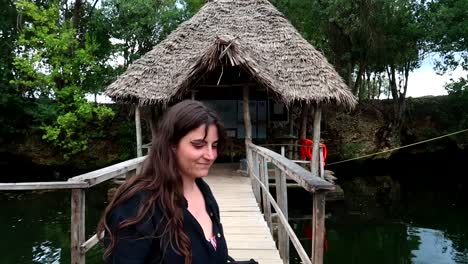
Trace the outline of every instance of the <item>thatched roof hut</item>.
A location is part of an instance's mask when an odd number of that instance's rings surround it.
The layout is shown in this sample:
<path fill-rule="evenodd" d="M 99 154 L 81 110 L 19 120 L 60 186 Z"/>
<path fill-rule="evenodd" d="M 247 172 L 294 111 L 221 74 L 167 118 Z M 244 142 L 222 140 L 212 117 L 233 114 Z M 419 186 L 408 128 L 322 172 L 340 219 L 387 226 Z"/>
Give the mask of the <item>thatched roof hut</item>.
<path fill-rule="evenodd" d="M 180 26 L 152 50 L 130 65 L 126 72 L 107 88 L 106 94 L 118 101 L 130 102 L 139 105 L 165 105 L 183 98 L 187 98 L 190 93 L 194 99 L 195 92 L 203 93 L 200 98 L 225 96 L 237 100 L 242 99 L 246 149 L 252 138 L 252 126 L 249 107 L 249 97 L 254 93 L 254 98 L 266 98 L 272 95 L 285 104 L 296 102 L 304 103 L 302 127 L 300 131 L 305 131 L 309 105 L 314 106 L 313 147 L 314 157 L 311 162 L 311 170 L 314 175 L 319 175 L 319 152 L 321 105 L 333 103 L 348 108 L 354 107 L 357 101 L 342 79 L 322 54 L 309 44 L 280 12 L 267 0 L 213 0 L 206 3 L 195 16 Z M 141 145 L 140 109 L 136 107 L 135 115 L 137 134 L 137 155 L 142 156 Z M 218 85 L 224 77 L 226 83 Z M 305 132 L 301 133 L 301 138 L 305 137 Z"/>
<path fill-rule="evenodd" d="M 141 105 L 156 104 L 160 103 L 165 104 L 174 99 L 181 98 L 200 83 L 203 76 L 221 65 L 237 66 L 250 75 L 250 80 L 269 91 L 286 104 L 296 101 L 311 102 L 321 104 L 334 103 L 349 108 L 356 104 L 356 100 L 342 79 L 321 53 L 308 43 L 281 13 L 268 0 L 214 0 L 205 4 L 194 17 L 182 24 L 163 41 L 152 50 L 128 67 L 126 72 L 107 88 L 106 94 L 116 100 L 137 103 Z"/>

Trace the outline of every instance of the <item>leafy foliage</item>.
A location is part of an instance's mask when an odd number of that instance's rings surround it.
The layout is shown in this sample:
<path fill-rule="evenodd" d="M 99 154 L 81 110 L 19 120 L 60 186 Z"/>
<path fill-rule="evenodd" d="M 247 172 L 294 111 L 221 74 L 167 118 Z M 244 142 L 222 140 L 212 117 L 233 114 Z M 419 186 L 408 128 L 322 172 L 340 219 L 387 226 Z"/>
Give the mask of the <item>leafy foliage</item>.
<path fill-rule="evenodd" d="M 453 70 L 459 66 L 468 71 L 468 1 L 464 0 L 437 0 L 428 2 L 427 12 L 425 14 L 425 20 L 429 29 L 428 34 L 430 51 L 437 52 L 441 55 L 441 59 L 436 65 L 436 69 L 443 73 L 449 70 Z"/>
<path fill-rule="evenodd" d="M 92 126 L 96 129 L 103 129 L 95 124 L 113 115 L 112 109 L 89 102 L 85 99 L 86 92 L 95 91 L 95 87 L 87 89 L 83 85 L 101 69 L 95 54 L 99 47 L 91 35 L 85 33 L 81 40 L 71 22 L 63 15 L 58 2 L 51 2 L 46 8 L 25 0 L 19 0 L 17 4 L 18 11 L 25 19 L 18 42 L 17 54 L 14 60 L 15 70 L 15 78 L 12 82 L 24 95 L 32 99 L 41 98 L 52 98 L 38 101 L 42 124 L 38 127 L 44 131 L 43 138 L 58 147 L 64 155 L 65 159 L 87 148 L 90 135 L 88 128 Z M 55 106 L 41 105 L 41 103 L 54 105 Z"/>

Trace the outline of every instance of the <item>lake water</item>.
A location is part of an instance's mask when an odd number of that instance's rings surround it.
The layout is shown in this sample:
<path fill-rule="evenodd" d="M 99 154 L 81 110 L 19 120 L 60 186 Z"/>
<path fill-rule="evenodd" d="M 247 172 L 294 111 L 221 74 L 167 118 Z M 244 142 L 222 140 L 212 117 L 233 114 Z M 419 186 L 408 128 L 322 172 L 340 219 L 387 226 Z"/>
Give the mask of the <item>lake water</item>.
<path fill-rule="evenodd" d="M 374 219 L 370 220 L 359 215 L 334 214 L 332 210 L 341 211 L 341 205 L 330 205 L 327 226 L 328 251 L 325 256 L 325 263 L 369 263 L 392 264 L 396 263 L 435 264 L 468 263 L 468 210 L 459 211 L 459 206 L 446 204 L 450 199 L 441 199 L 437 202 L 417 199 L 408 204 L 410 213 L 396 219 Z M 0 220 L 0 231 L 2 235 L 0 242 L 0 264 L 15 263 L 19 264 L 40 263 L 69 263 L 69 245 L 70 193 L 65 191 L 34 194 L 29 192 L 2 194 L 0 200 L 1 215 Z M 87 215 L 86 219 L 87 237 L 92 234 L 103 207 L 105 199 L 105 190 L 97 189 L 87 193 Z M 306 249 L 310 249 L 310 240 L 306 238 L 303 231 L 309 222 L 305 220 L 291 220 L 292 225 L 301 238 Z M 97 248 L 87 254 L 87 263 L 101 263 L 101 251 Z M 301 212 L 305 213 L 305 208 L 290 211 L 292 218 L 301 216 Z M 292 198 L 289 205 L 297 203 Z"/>
<path fill-rule="evenodd" d="M 397 178 L 401 185 L 398 198 L 390 201 L 378 198 L 382 206 L 376 207 L 370 204 L 360 204 L 366 200 L 344 201 L 327 203 L 327 218 L 326 222 L 328 247 L 325 257 L 325 264 L 368 264 L 372 263 L 387 264 L 404 264 L 408 263 L 421 264 L 468 264 L 468 208 L 466 200 L 468 188 L 464 185 L 457 182 L 459 178 L 451 178 L 442 184 L 434 178 L 427 177 L 433 170 L 429 169 L 425 171 L 417 169 L 408 173 L 401 173 L 391 178 Z M 63 263 L 70 263 L 70 191 L 38 192 L 0 192 L 0 207 L 2 211 L 0 217 L 0 264 Z M 310 210 L 311 206 L 310 195 L 299 189 L 289 189 L 289 203 L 291 223 L 307 250 L 311 248 L 311 243 L 303 230 L 311 223 L 307 220 L 299 219 L 311 214 Z M 88 239 L 94 232 L 95 227 L 104 207 L 107 196 L 106 186 L 94 188 L 87 192 L 86 233 Z M 101 249 L 97 247 L 87 254 L 87 264 L 101 263 Z M 443 170 L 436 175 L 454 175 L 460 171 Z M 346 197 L 357 197 L 361 194 L 355 190 L 348 190 Z M 338 168 L 338 175 L 350 175 L 348 169 Z M 365 165 L 372 172 L 382 170 L 380 165 L 375 168 Z M 292 252 L 292 263 L 300 263 Z M 414 179 L 406 182 L 404 177 Z M 420 184 L 422 181 L 434 184 Z M 461 172 L 461 177 L 465 177 L 466 173 Z"/>

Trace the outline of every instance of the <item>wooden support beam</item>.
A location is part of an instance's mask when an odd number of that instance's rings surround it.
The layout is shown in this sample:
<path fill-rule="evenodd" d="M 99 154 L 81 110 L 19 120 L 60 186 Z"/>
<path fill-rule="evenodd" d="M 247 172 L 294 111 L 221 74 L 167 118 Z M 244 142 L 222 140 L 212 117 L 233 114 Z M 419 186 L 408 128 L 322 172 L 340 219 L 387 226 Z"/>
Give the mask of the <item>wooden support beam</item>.
<path fill-rule="evenodd" d="M 261 177 L 260 178 L 264 186 L 266 186 L 266 190 L 262 190 L 262 197 L 263 209 L 264 217 L 267 223 L 271 233 L 273 234 L 273 229 L 271 215 L 271 206 L 268 200 L 267 194 L 265 193 L 269 193 L 269 183 L 268 185 L 269 178 L 267 165 L 267 161 L 264 157 L 260 157 L 260 173 Z"/>
<path fill-rule="evenodd" d="M 299 139 L 303 139 L 307 138 L 307 122 L 310 112 L 309 107 L 309 103 L 305 103 L 303 110 L 302 108 L 301 117 L 301 128 L 300 132 Z"/>
<path fill-rule="evenodd" d="M 321 111 L 321 107 L 317 104 L 314 108 L 314 117 L 313 138 L 313 146 L 312 151 L 311 168 L 311 172 L 313 176 L 319 177 L 319 155 L 320 133 Z"/>
<path fill-rule="evenodd" d="M 71 195 L 71 264 L 85 264 L 85 252 L 82 252 L 81 246 L 85 241 L 85 189 L 73 189 Z"/>
<path fill-rule="evenodd" d="M 243 87 L 243 113 L 245 132 L 245 140 L 246 144 L 252 142 L 252 131 L 251 118 L 249 104 L 249 85 L 248 87 L 247 85 Z"/>
<path fill-rule="evenodd" d="M 324 248 L 325 226 L 325 192 L 319 191 L 313 194 L 313 201 L 312 224 L 312 250 L 311 257 L 312 263 L 317 264 L 323 264 Z"/>
<path fill-rule="evenodd" d="M 255 177 L 259 178 L 258 161 L 258 155 L 254 152 L 249 149 L 247 150 L 250 154 L 251 159 L 251 163 L 248 165 L 251 172 L 251 178 L 252 186 L 255 198 L 259 206 L 261 203 L 261 191 L 260 186 L 256 180 L 255 181 Z"/>
<path fill-rule="evenodd" d="M 275 170 L 276 192 L 277 202 L 279 207 L 283 214 L 287 223 L 288 220 L 288 203 L 287 190 L 286 175 L 280 171 L 276 166 Z M 278 223 L 278 242 L 279 252 L 284 264 L 289 264 L 289 239 L 285 227 L 280 220 Z"/>
<path fill-rule="evenodd" d="M 137 152 L 137 157 L 141 157 L 143 156 L 142 151 L 142 140 L 141 123 L 140 112 L 140 108 L 137 104 L 135 107 L 135 118 L 136 134 Z"/>

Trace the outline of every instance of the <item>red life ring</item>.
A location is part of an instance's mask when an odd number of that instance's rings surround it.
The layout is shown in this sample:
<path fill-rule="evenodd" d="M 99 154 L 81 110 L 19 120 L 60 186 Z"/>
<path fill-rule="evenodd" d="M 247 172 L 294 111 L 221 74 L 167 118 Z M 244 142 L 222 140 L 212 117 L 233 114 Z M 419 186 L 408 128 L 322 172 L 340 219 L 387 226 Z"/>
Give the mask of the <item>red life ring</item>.
<path fill-rule="evenodd" d="M 313 140 L 307 139 L 301 139 L 300 142 L 301 146 L 299 151 L 300 159 L 303 160 L 311 160 L 312 158 L 312 150 Z M 320 143 L 320 147 L 322 148 L 323 152 L 323 163 L 324 167 L 326 165 L 327 149 L 326 145 L 322 143 Z"/>

